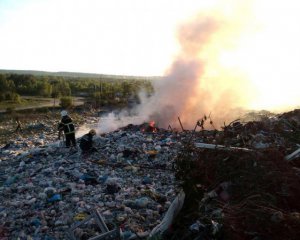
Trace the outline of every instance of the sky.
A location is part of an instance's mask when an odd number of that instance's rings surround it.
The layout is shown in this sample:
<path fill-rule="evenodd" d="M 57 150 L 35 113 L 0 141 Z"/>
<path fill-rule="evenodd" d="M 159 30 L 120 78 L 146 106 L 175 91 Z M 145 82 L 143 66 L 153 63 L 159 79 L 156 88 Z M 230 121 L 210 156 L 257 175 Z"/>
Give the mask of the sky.
<path fill-rule="evenodd" d="M 217 1 L 171 0 L 0 0 L 0 69 L 88 72 L 92 73 L 115 74 L 153 76 L 162 75 L 171 63 L 178 50 L 178 43 L 176 37 L 176 29 L 181 22 L 196 14 L 199 10 L 211 7 Z"/>
<path fill-rule="evenodd" d="M 179 59 L 192 57 L 194 61 L 199 61 L 203 72 L 197 81 L 201 86 L 205 86 L 208 94 L 217 97 L 222 93 L 216 93 L 216 89 L 239 93 L 247 98 L 249 107 L 257 109 L 270 109 L 281 107 L 300 106 L 300 26 L 300 0 L 294 0 L 97 0 L 0 0 L 0 69 L 83 72 L 88 73 L 145 76 L 165 76 L 174 73 L 169 71 Z M 179 81 L 190 81 L 190 79 L 181 79 L 179 73 L 174 77 Z M 208 15 L 215 27 L 207 25 Z M 203 88 L 199 88 L 199 93 L 203 93 Z"/>

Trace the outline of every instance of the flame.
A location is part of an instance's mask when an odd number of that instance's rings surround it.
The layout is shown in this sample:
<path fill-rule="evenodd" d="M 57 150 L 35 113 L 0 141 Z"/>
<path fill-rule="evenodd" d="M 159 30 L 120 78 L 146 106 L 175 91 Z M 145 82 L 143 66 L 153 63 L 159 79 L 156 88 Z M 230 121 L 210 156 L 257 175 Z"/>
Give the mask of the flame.
<path fill-rule="evenodd" d="M 141 132 L 149 132 L 156 133 L 158 131 L 155 125 L 156 124 L 155 121 L 153 121 L 153 120 L 149 122 L 147 127 L 143 127 L 141 130 Z"/>
<path fill-rule="evenodd" d="M 155 125 L 155 120 L 154 122 L 153 120 L 149 122 L 149 131 L 153 133 L 156 133 L 157 131 L 157 129 Z"/>
<path fill-rule="evenodd" d="M 155 121 L 150 121 L 149 124 L 150 127 L 155 128 Z"/>

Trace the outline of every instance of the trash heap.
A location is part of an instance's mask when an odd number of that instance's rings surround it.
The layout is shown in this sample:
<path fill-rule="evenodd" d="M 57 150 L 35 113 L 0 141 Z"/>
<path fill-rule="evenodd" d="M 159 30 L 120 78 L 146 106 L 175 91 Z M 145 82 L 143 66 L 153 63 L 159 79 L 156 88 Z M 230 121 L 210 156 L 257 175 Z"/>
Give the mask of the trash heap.
<path fill-rule="evenodd" d="M 22 117 L 22 129 L 18 131 L 15 131 L 16 127 L 16 123 L 11 119 L 8 118 L 6 122 L 0 122 L 0 129 L 5 129 L 5 132 L 0 132 L 0 161 L 10 160 L 19 154 L 36 147 L 42 147 L 46 145 L 51 144 L 56 141 L 58 136 L 57 129 L 60 117 L 59 113 L 48 113 L 50 114 L 37 115 L 39 114 L 29 115 L 28 118 Z M 83 126 L 83 117 L 76 113 L 72 114 L 75 124 L 77 130 Z M 90 115 L 84 119 L 84 123 L 88 124 L 92 124 L 99 120 L 98 118 Z M 3 121 L 6 119 L 2 119 Z"/>
<path fill-rule="evenodd" d="M 29 148 L 34 147 L 35 141 L 39 139 L 43 139 L 44 144 L 51 142 L 57 138 L 57 130 L 58 124 L 60 120 L 60 116 L 59 112 L 54 111 L 52 112 L 42 114 L 38 113 L 18 113 L 21 128 L 17 130 L 17 123 L 14 115 L 0 115 L 0 144 L 6 144 L 17 141 L 16 145 L 21 143 L 19 142 L 26 142 L 30 145 Z M 86 117 L 74 111 L 72 114 L 72 118 L 76 126 L 76 127 L 80 126 L 84 123 L 89 123 L 94 122 L 96 118 L 93 113 L 89 113 Z"/>
<path fill-rule="evenodd" d="M 22 149 L 22 150 L 31 148 L 49 143 L 54 141 L 57 136 L 56 132 L 57 124 L 57 120 L 44 120 L 38 121 L 30 121 L 22 126 L 22 130 L 15 132 L 15 124 L 11 121 L 1 128 L 5 128 L 7 132 L 5 134 L 1 134 L 1 140 L 0 144 L 4 144 L 5 148 L 12 150 Z"/>
<path fill-rule="evenodd" d="M 95 138 L 95 146 L 98 152 L 82 156 L 80 152 L 66 149 L 60 146 L 59 142 L 48 143 L 32 148 L 22 147 L 16 142 L 9 145 L 1 146 L 0 179 L 0 239 L 67 239 L 70 228 L 87 218 L 96 211 L 103 216 L 106 224 L 112 228 L 116 227 L 121 230 L 123 239 L 146 238 L 150 232 L 161 220 L 176 195 L 175 177 L 172 171 L 172 165 L 180 145 L 180 135 L 162 130 L 156 133 L 142 132 L 139 127 L 130 126 L 114 132 Z M 95 224 L 91 222 L 82 227 L 78 227 L 74 232 L 75 239 L 86 239 L 99 235 L 102 230 L 91 227 Z"/>
<path fill-rule="evenodd" d="M 181 181 L 181 185 L 186 195 L 183 207 L 173 224 L 164 235 L 164 239 L 250 239 L 254 240 L 263 239 L 299 239 L 300 219 L 300 152 L 298 143 L 300 143 L 300 109 L 273 117 L 264 118 L 259 121 L 252 121 L 245 123 L 235 121 L 224 127 L 222 131 L 203 131 L 195 133 L 194 141 L 187 142 L 182 151 L 178 155 L 176 162 L 176 178 Z"/>
<path fill-rule="evenodd" d="M 49 135 L 42 144 L 34 144 L 28 141 L 28 146 L 22 146 L 24 139 L 1 146 L 0 177 L 0 239 L 149 239 L 153 240 L 164 239 L 297 239 L 300 225 L 300 190 L 299 186 L 300 174 L 300 109 L 279 115 L 261 116 L 254 121 L 236 120 L 218 130 L 206 130 L 204 126 L 207 121 L 214 128 L 211 118 L 204 117 L 197 122 L 194 131 L 188 131 L 176 132 L 169 126 L 169 131 L 147 124 L 138 126 L 129 125 L 116 131 L 99 136 L 94 140 L 97 151 L 89 155 L 83 155 L 78 151 L 68 150 L 64 148 Z"/>

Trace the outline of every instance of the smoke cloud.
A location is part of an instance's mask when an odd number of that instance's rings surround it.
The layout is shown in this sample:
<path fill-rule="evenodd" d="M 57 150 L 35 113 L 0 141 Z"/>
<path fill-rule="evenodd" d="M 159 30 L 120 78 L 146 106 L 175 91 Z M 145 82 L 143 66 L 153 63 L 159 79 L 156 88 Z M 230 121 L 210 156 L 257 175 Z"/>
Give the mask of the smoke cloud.
<path fill-rule="evenodd" d="M 100 128 L 102 132 L 116 129 L 129 123 L 136 124 L 153 120 L 161 127 L 165 128 L 169 125 L 178 128 L 178 116 L 180 117 L 185 129 L 191 128 L 195 125 L 196 121 L 200 119 L 205 115 L 211 114 L 212 118 L 216 126 L 220 126 L 224 121 L 232 120 L 233 115 L 231 109 L 238 107 L 238 103 L 242 103 L 242 95 L 240 91 L 240 86 L 237 87 L 240 83 L 239 77 L 228 73 L 218 65 L 217 58 L 219 55 L 218 49 L 223 48 L 222 42 L 228 44 L 226 23 L 219 18 L 207 15 L 199 15 L 179 27 L 178 34 L 178 40 L 181 47 L 181 51 L 176 58 L 162 79 L 154 82 L 154 94 L 149 98 L 145 97 L 141 92 L 140 96 L 141 102 L 135 109 L 137 116 L 133 119 L 129 117 L 127 112 L 122 112 L 117 115 L 111 114 L 102 120 L 100 124 Z"/>
<path fill-rule="evenodd" d="M 293 0 L 275 2 L 270 0 L 219 0 L 213 8 L 196 16 L 179 26 L 177 38 L 181 49 L 162 79 L 154 82 L 155 93 L 149 99 L 141 93 L 141 104 L 136 107 L 137 118 L 133 119 L 127 118 L 129 122 L 116 120 L 115 115 L 111 116 L 103 126 L 123 126 L 130 123 L 137 124 L 152 120 L 156 121 L 159 127 L 167 128 L 169 124 L 174 128 L 180 127 L 177 117 L 179 116 L 185 128 L 190 129 L 194 127 L 196 122 L 204 116 L 210 115 L 217 128 L 237 118 L 244 113 L 243 109 L 262 109 L 274 111 L 279 110 L 289 110 L 300 105 L 299 89 L 300 83 L 299 79 L 300 73 L 299 67 L 300 53 L 299 49 L 300 31 L 297 25 L 300 20 L 300 4 Z M 129 114 L 122 112 L 119 118 L 123 120 Z"/>
<path fill-rule="evenodd" d="M 218 62 L 218 58 L 220 54 L 219 49 L 224 49 L 226 44 L 229 44 L 234 34 L 228 32 L 228 27 L 230 24 L 221 19 L 214 16 L 200 15 L 179 27 L 178 38 L 181 48 L 181 52 L 167 72 L 165 77 L 162 81 L 155 84 L 155 94 L 149 99 L 145 99 L 143 103 L 139 108 L 141 114 L 146 115 L 158 122 L 160 126 L 167 127 L 170 123 L 173 127 L 178 125 L 177 117 L 180 116 L 182 122 L 185 128 L 192 128 L 199 119 L 210 114 L 216 126 L 220 127 L 224 121 L 229 121 L 236 117 L 232 110 L 243 103 L 245 94 L 241 87 L 242 82 L 240 76 L 235 76 L 221 67 Z M 231 32 L 236 32 L 236 28 Z"/>

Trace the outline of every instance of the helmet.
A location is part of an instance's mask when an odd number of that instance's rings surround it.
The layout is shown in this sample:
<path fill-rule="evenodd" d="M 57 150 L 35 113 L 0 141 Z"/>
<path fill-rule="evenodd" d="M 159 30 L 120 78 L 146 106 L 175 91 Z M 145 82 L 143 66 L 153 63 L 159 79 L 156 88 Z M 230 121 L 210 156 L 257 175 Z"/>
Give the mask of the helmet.
<path fill-rule="evenodd" d="M 89 134 L 94 135 L 96 135 L 96 131 L 93 129 L 92 128 L 89 132 Z"/>
<path fill-rule="evenodd" d="M 62 111 L 61 112 L 61 117 L 67 116 L 68 114 L 69 113 L 65 110 L 64 110 Z"/>

